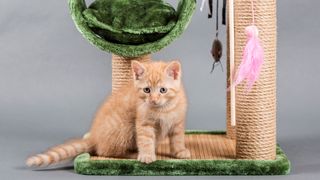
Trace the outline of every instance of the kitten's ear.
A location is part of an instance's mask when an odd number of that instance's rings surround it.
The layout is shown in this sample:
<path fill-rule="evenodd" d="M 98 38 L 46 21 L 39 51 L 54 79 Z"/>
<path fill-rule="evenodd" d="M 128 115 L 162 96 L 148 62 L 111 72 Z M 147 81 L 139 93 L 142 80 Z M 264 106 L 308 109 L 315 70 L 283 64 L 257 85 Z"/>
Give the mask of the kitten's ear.
<path fill-rule="evenodd" d="M 172 61 L 172 62 L 168 64 L 165 71 L 166 71 L 167 75 L 175 80 L 179 80 L 181 76 L 181 65 L 179 61 Z"/>
<path fill-rule="evenodd" d="M 133 78 L 136 80 L 139 80 L 144 73 L 145 71 L 145 67 L 142 65 L 144 64 L 142 64 L 137 61 L 133 60 L 131 63 L 132 70 L 133 74 Z"/>

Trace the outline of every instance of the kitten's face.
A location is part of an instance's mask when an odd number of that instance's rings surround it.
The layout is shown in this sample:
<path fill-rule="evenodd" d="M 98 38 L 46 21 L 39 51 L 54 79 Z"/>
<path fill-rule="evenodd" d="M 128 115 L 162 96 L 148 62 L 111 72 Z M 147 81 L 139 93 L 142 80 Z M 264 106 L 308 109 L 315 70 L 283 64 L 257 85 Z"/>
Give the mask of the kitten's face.
<path fill-rule="evenodd" d="M 161 62 L 157 62 L 142 64 L 136 61 L 132 61 L 132 68 L 134 80 L 134 85 L 137 89 L 139 93 L 139 97 L 151 107 L 161 107 L 165 105 L 173 99 L 180 90 L 181 78 L 181 67 L 179 62 L 174 61 L 167 63 Z"/>

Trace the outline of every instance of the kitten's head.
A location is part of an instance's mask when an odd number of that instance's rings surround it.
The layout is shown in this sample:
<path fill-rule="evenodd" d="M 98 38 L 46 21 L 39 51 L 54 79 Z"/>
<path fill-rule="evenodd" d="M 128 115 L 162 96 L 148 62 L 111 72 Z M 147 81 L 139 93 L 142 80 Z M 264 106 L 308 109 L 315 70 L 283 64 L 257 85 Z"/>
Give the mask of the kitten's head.
<path fill-rule="evenodd" d="M 181 64 L 177 61 L 172 61 L 168 63 L 162 62 L 158 62 L 146 63 L 142 64 L 137 61 L 132 61 L 132 67 L 134 86 L 138 89 L 139 97 L 142 99 L 152 107 L 161 107 L 169 102 L 175 98 L 181 87 Z"/>

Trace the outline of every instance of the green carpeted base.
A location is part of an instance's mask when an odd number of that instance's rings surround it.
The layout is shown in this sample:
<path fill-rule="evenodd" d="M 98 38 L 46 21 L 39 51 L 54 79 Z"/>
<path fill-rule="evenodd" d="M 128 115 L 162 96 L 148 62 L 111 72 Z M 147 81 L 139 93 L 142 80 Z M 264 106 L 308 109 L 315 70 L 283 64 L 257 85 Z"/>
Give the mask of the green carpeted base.
<path fill-rule="evenodd" d="M 290 171 L 290 163 L 286 156 L 279 146 L 277 148 L 277 155 L 275 160 L 199 160 L 180 160 L 176 159 L 166 160 L 158 160 L 155 162 L 148 165 L 140 163 L 136 160 L 120 159 L 122 160 L 90 160 L 90 156 L 88 153 L 80 155 L 74 160 L 75 170 L 78 174 L 93 175 L 122 175 L 145 176 L 172 175 L 172 176 L 191 175 L 287 175 Z M 189 133 L 209 134 L 214 134 L 214 132 L 208 132 L 190 131 Z M 217 132 L 217 134 L 221 134 L 221 132 Z"/>

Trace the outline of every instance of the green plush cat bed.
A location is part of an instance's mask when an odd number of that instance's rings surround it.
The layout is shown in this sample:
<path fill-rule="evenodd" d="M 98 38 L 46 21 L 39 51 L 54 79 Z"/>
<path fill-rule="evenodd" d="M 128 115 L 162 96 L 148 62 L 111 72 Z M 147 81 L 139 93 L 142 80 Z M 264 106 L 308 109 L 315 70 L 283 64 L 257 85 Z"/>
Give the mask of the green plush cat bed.
<path fill-rule="evenodd" d="M 186 134 L 186 146 L 191 150 L 191 159 L 186 160 L 172 159 L 169 155 L 168 141 L 164 141 L 157 150 L 157 161 L 148 165 L 141 163 L 134 159 L 117 159 L 98 157 L 91 157 L 88 153 L 80 155 L 74 160 L 75 170 L 78 174 L 90 175 L 135 175 L 139 176 L 172 175 L 284 175 L 290 173 L 290 163 L 286 156 L 279 146 L 277 147 L 276 151 L 277 155 L 275 160 L 243 160 L 235 159 L 235 144 L 234 140 L 228 139 L 224 132 L 215 132 L 189 131 Z"/>
<path fill-rule="evenodd" d="M 89 6 L 87 6 L 85 0 L 69 0 L 69 6 L 71 13 L 71 15 L 78 29 L 85 38 L 91 43 L 102 50 L 116 54 L 125 57 L 135 57 L 159 51 L 170 43 L 183 33 L 191 18 L 195 8 L 196 4 L 195 0 L 180 0 L 177 8 L 172 7 L 171 5 L 161 0 L 96 0 Z"/>

